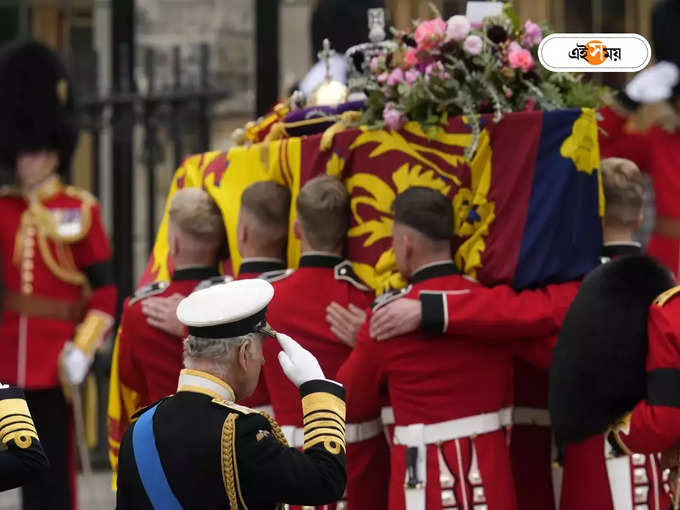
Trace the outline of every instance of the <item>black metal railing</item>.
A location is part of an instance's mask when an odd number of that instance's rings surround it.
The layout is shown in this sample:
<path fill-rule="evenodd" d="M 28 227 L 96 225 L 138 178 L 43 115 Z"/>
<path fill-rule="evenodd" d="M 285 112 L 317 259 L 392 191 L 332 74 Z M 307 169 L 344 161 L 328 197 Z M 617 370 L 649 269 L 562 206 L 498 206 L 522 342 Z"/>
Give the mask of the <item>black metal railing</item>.
<path fill-rule="evenodd" d="M 172 147 L 172 163 L 176 169 L 186 154 L 204 152 L 210 149 L 214 102 L 228 97 L 231 92 L 228 88 L 214 85 L 210 77 L 210 47 L 206 44 L 200 45 L 198 75 L 192 75 L 182 68 L 182 51 L 178 45 L 171 49 L 171 79 L 169 83 L 159 83 L 158 76 L 159 49 L 145 48 L 142 53 L 143 73 L 139 76 L 146 84 L 142 91 L 136 86 L 129 70 L 130 51 L 125 43 L 118 48 L 118 70 L 113 91 L 104 97 L 97 94 L 96 54 L 71 65 L 75 82 L 80 90 L 82 99 L 78 105 L 82 130 L 92 135 L 92 174 L 93 192 L 99 197 L 110 196 L 113 204 L 113 229 L 112 236 L 116 282 L 119 294 L 118 313 L 125 298 L 132 293 L 134 268 L 133 244 L 134 198 L 135 191 L 133 179 L 135 160 L 133 132 L 140 133 L 142 150 L 141 161 L 146 174 L 147 246 L 152 249 L 157 227 L 157 173 L 168 147 L 160 139 L 167 140 Z M 110 351 L 96 356 L 94 369 L 98 384 L 99 406 L 99 445 L 92 454 L 93 466 L 100 468 L 108 467 L 106 422 L 110 365 Z M 110 129 L 112 144 L 112 185 L 109 190 L 100 180 L 101 168 L 100 140 L 104 129 Z"/>

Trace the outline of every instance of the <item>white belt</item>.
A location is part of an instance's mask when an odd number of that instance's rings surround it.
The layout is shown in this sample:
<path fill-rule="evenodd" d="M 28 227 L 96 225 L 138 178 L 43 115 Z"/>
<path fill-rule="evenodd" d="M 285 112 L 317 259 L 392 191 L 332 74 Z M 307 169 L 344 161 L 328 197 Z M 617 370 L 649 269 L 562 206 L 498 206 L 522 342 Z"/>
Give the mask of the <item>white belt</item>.
<path fill-rule="evenodd" d="M 511 424 L 512 408 L 507 407 L 498 411 L 432 424 L 417 424 L 405 426 L 395 426 L 394 439 L 395 444 L 420 447 L 424 444 L 432 444 L 493 432 Z"/>
<path fill-rule="evenodd" d="M 381 410 L 381 418 L 383 426 L 394 425 L 395 421 L 394 412 L 392 407 L 382 407 Z"/>
<path fill-rule="evenodd" d="M 273 416 L 275 414 L 271 405 L 265 405 L 263 406 L 259 406 L 252 408 L 254 411 L 259 412 L 263 412 L 269 415 L 269 416 Z"/>
<path fill-rule="evenodd" d="M 547 409 L 528 407 L 514 407 L 512 416 L 514 425 L 529 425 L 546 427 L 550 427 L 551 423 L 549 411 Z"/>
<path fill-rule="evenodd" d="M 382 425 L 379 419 L 370 421 L 357 423 L 350 423 L 346 424 L 345 440 L 347 444 L 357 443 L 378 436 L 382 431 Z M 300 448 L 304 446 L 304 428 L 292 426 L 281 426 L 281 429 L 290 446 Z"/>

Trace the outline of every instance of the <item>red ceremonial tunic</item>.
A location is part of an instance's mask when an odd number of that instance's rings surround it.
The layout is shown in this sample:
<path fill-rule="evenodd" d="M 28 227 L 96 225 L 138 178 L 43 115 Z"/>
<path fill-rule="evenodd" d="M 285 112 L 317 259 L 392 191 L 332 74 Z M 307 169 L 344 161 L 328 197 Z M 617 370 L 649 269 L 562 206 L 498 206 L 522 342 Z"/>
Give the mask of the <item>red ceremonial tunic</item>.
<path fill-rule="evenodd" d="M 472 509 L 479 505 L 510 510 L 516 507 L 505 425 L 509 425 L 509 412 L 500 413 L 511 402 L 512 360 L 509 350 L 500 343 L 475 341 L 468 337 L 447 341 L 436 341 L 426 333 L 416 332 L 383 342 L 377 342 L 369 337 L 368 328 L 369 318 L 360 332 L 356 347 L 338 374 L 347 391 L 347 413 L 350 421 L 368 420 L 379 415 L 384 396 L 388 391 L 395 418 L 395 443 L 392 448 L 389 509 L 406 509 L 406 499 L 414 497 L 420 502 L 414 508 L 437 510 L 444 508 Z M 422 291 L 448 291 L 458 294 L 481 286 L 461 276 L 452 261 L 424 266 L 411 277 L 411 285 L 399 296 L 417 298 Z M 481 433 L 478 426 L 463 425 L 460 421 L 451 426 L 442 423 L 472 417 L 481 418 L 487 431 Z M 412 482 L 413 489 L 405 489 L 405 480 Z M 425 438 L 416 446 L 410 443 L 421 437 Z M 406 431 L 415 431 L 412 437 L 403 437 Z M 388 301 L 378 299 L 374 308 Z M 428 425 L 438 425 L 438 432 Z"/>
<path fill-rule="evenodd" d="M 655 202 L 657 226 L 645 250 L 663 263 L 672 271 L 677 279 L 680 273 L 680 225 L 675 225 L 670 228 L 673 232 L 662 230 L 666 223 L 680 222 L 680 203 L 677 199 L 680 194 L 680 174 L 677 169 L 680 159 L 680 132 L 670 132 L 659 126 L 654 126 L 644 133 L 632 132 L 626 129 L 627 118 L 608 106 L 600 111 L 604 119 L 598 124 L 606 133 L 601 133 L 599 138 L 601 157 L 622 157 L 634 161 L 642 171 L 648 173 L 651 179 L 655 193 Z"/>
<path fill-rule="evenodd" d="M 626 418 L 615 434 L 618 443 L 624 450 L 646 455 L 648 459 L 656 452 L 662 451 L 662 467 L 678 467 L 679 462 L 678 449 L 680 442 L 680 400 L 677 389 L 680 382 L 680 301 L 677 297 L 680 292 L 680 285 L 659 296 L 649 310 L 648 327 L 648 336 L 649 348 L 646 361 L 647 375 L 647 395 Z M 668 505 L 663 493 L 659 498 L 659 505 Z M 655 503 L 655 493 L 650 493 L 650 505 Z M 660 492 L 664 493 L 670 489 L 665 482 Z M 663 473 L 663 481 L 668 482 L 668 472 Z"/>
<path fill-rule="evenodd" d="M 284 262 L 276 259 L 260 258 L 242 259 L 236 280 L 262 278 L 267 280 L 278 277 L 283 275 L 286 269 Z M 252 395 L 245 399 L 239 401 L 239 404 L 251 408 L 264 411 L 269 414 L 273 413 L 270 404 L 270 399 L 263 372 L 261 372 L 257 387 Z"/>
<path fill-rule="evenodd" d="M 110 244 L 102 223 L 98 203 L 89 193 L 70 186 L 64 186 L 55 178 L 38 191 L 38 199 L 30 204 L 16 189 L 4 188 L 0 192 L 0 250 L 3 291 L 2 316 L 0 320 L 0 381 L 29 389 L 59 388 L 58 358 L 66 342 L 71 340 L 91 355 L 112 327 L 116 303 Z"/>
<path fill-rule="evenodd" d="M 326 377 L 333 380 L 339 368 L 349 355 L 353 351 L 331 332 L 326 319 L 326 308 L 333 301 L 346 308 L 350 303 L 365 309 L 374 297 L 355 275 L 350 262 L 339 257 L 320 253 L 307 253 L 302 255 L 298 269 L 279 279 L 270 279 L 275 289 L 274 297 L 267 310 L 267 320 L 274 329 L 290 336 L 315 355 Z M 389 456 L 383 432 L 378 428 L 374 437 L 354 443 L 348 436 L 347 447 L 347 502 L 349 510 L 376 509 L 387 508 L 386 499 Z M 299 391 L 286 377 L 278 362 L 279 345 L 275 342 L 266 341 L 264 351 L 265 357 L 264 374 L 276 420 L 284 431 L 298 430 L 295 434 L 300 435 L 303 425 Z M 366 452 L 376 451 L 383 454 L 375 458 Z M 303 446 L 292 440 L 293 446 Z M 354 425 L 347 420 L 348 429 Z"/>

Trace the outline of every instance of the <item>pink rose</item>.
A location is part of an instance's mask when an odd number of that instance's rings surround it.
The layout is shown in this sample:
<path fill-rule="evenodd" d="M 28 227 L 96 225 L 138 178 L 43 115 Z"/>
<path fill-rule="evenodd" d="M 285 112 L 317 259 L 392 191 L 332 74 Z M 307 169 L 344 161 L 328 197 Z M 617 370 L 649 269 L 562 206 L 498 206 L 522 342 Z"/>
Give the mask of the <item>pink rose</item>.
<path fill-rule="evenodd" d="M 373 57 L 370 62 L 369 67 L 371 71 L 375 73 L 378 70 L 379 66 L 379 61 L 378 57 Z"/>
<path fill-rule="evenodd" d="M 401 68 L 395 68 L 389 75 L 387 81 L 387 85 L 391 86 L 395 86 L 404 81 L 404 74 Z"/>
<path fill-rule="evenodd" d="M 528 44 L 533 45 L 540 43 L 543 37 L 542 31 L 539 25 L 529 20 L 527 20 L 524 25 L 524 42 Z"/>
<path fill-rule="evenodd" d="M 391 130 L 398 130 L 402 127 L 406 120 L 402 112 L 401 112 L 394 107 L 393 103 L 389 102 L 385 105 L 383 113 L 383 119 L 387 128 Z"/>
<path fill-rule="evenodd" d="M 525 72 L 529 71 L 535 63 L 531 54 L 527 49 L 521 49 L 516 51 L 512 51 L 508 54 L 508 58 L 509 64 L 513 69 L 521 68 Z"/>
<path fill-rule="evenodd" d="M 462 15 L 454 15 L 447 21 L 446 28 L 447 39 L 459 42 L 466 38 L 470 31 L 471 27 L 470 23 L 466 17 Z"/>
<path fill-rule="evenodd" d="M 411 69 L 411 70 L 406 71 L 404 74 L 404 78 L 407 84 L 411 85 L 412 84 L 416 81 L 420 75 L 420 73 L 416 70 Z"/>
<path fill-rule="evenodd" d="M 440 42 L 444 39 L 446 33 L 447 27 L 443 20 L 437 18 L 437 19 L 428 20 L 421 22 L 415 31 L 414 38 L 418 46 L 418 49 L 425 50 L 430 50 L 436 48 Z"/>
<path fill-rule="evenodd" d="M 412 67 L 418 64 L 419 60 L 418 61 L 417 50 L 414 48 L 409 48 L 406 52 L 404 58 L 404 62 L 408 67 Z"/>
<path fill-rule="evenodd" d="M 381 84 L 382 84 L 386 83 L 389 77 L 389 74 L 385 72 L 384 72 L 377 76 L 377 81 Z"/>
<path fill-rule="evenodd" d="M 476 35 L 470 35 L 464 40 L 463 47 L 466 52 L 472 55 L 478 55 L 482 52 L 483 43 L 482 39 Z"/>
<path fill-rule="evenodd" d="M 507 51 L 509 52 L 513 52 L 520 51 L 523 49 L 521 45 L 515 41 L 512 41 L 507 47 Z"/>

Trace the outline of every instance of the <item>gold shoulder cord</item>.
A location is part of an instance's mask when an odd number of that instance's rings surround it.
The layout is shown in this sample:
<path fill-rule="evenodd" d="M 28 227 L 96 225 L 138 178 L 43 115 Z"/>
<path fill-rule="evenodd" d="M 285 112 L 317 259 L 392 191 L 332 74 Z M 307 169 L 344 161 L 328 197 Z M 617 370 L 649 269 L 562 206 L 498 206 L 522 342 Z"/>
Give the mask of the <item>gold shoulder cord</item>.
<path fill-rule="evenodd" d="M 235 422 L 238 416 L 236 413 L 230 413 L 224 423 L 222 431 L 221 442 L 222 473 L 224 486 L 228 497 L 230 509 L 238 510 L 238 505 L 234 481 L 234 458 L 232 454 L 233 446 L 235 439 Z"/>
<path fill-rule="evenodd" d="M 280 427 L 276 421 L 269 415 L 263 411 L 258 412 L 268 420 L 274 436 L 279 442 L 285 446 L 289 446 L 289 445 Z"/>

